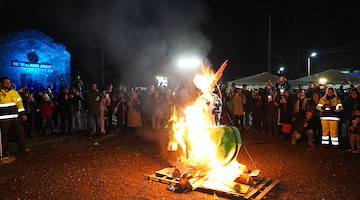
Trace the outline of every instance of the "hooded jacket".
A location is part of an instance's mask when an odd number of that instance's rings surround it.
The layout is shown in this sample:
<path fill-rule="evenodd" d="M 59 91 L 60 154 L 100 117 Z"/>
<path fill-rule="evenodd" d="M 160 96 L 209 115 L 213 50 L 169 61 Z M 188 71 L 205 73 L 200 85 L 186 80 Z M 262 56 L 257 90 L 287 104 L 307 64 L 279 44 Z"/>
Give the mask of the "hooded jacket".
<path fill-rule="evenodd" d="M 325 95 L 321 98 L 320 99 L 316 108 L 321 112 L 320 117 L 321 120 L 334 120 L 339 121 L 340 119 L 338 113 L 343 110 L 343 108 L 342 103 L 340 99 L 337 95 L 335 89 L 334 89 L 330 87 L 326 89 Z M 328 97 L 328 93 L 329 89 L 333 89 L 334 93 L 334 94 L 332 97 Z M 326 105 L 330 106 L 330 108 L 326 108 Z"/>

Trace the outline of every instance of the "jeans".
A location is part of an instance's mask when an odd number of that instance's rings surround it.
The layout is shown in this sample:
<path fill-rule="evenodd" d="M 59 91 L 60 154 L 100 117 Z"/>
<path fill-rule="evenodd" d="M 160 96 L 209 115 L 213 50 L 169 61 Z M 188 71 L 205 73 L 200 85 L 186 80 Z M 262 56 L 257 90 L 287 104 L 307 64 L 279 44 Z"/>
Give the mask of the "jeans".
<path fill-rule="evenodd" d="M 45 129 L 48 122 L 50 125 L 51 132 L 54 132 L 54 124 L 52 118 L 54 116 L 42 116 L 41 121 L 41 125 L 42 133 L 46 132 L 45 131 Z"/>
<path fill-rule="evenodd" d="M 94 134 L 96 132 L 100 132 L 100 117 L 96 115 L 88 115 L 88 132 L 92 134 Z"/>

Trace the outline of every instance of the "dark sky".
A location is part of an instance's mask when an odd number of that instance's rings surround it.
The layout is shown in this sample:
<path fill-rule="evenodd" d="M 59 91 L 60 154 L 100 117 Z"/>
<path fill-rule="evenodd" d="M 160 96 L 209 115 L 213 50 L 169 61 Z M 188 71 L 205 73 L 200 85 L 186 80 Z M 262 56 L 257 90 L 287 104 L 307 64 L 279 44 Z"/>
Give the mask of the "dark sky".
<path fill-rule="evenodd" d="M 102 51 L 104 52 L 105 74 L 105 82 L 124 82 L 134 86 L 150 84 L 154 79 L 154 75 L 166 75 L 174 79 L 188 76 L 189 72 L 184 72 L 175 67 L 175 61 L 178 57 L 196 54 L 204 59 L 216 69 L 227 59 L 230 61 L 223 78 L 228 80 L 267 71 L 268 61 L 267 57 L 269 17 L 271 14 L 272 39 L 272 71 L 274 74 L 282 63 L 286 67 L 285 76 L 293 77 L 306 74 L 306 60 L 311 51 L 321 51 L 312 61 L 312 71 L 317 72 L 332 68 L 337 69 L 348 68 L 359 69 L 360 57 L 360 15 L 355 4 L 344 1 L 333 3 L 315 3 L 311 1 L 264 1 L 244 0 L 240 1 L 162 0 L 112 0 L 100 1 L 96 0 L 60 1 L 26 1 L 14 0 L 2 2 L 0 18 L 2 26 L 0 34 L 7 34 L 27 29 L 37 29 L 53 38 L 57 42 L 64 44 L 72 55 L 73 69 L 78 69 L 89 80 L 101 82 Z"/>

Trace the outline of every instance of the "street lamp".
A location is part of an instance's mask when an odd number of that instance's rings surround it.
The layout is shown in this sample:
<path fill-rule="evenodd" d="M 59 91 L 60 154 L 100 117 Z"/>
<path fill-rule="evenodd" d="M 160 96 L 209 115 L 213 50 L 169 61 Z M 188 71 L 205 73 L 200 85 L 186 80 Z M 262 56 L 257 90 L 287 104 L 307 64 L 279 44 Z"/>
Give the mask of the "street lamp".
<path fill-rule="evenodd" d="M 307 62 L 308 65 L 307 68 L 308 66 L 308 76 L 310 76 L 311 72 L 310 74 L 311 68 L 311 58 L 316 56 L 317 54 L 314 52 L 312 53 L 311 54 L 307 59 L 308 64 Z"/>

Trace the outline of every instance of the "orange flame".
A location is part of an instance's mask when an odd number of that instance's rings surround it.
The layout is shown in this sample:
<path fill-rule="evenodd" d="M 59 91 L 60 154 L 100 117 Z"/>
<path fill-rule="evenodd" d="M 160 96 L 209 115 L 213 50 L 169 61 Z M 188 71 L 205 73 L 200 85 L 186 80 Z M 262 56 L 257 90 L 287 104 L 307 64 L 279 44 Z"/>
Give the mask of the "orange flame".
<path fill-rule="evenodd" d="M 182 162 L 188 167 L 201 169 L 201 173 L 205 176 L 207 180 L 204 184 L 210 186 L 222 189 L 226 188 L 229 190 L 223 183 L 231 182 L 242 173 L 242 169 L 247 168 L 235 160 L 225 166 L 223 164 L 216 156 L 218 147 L 211 137 L 211 129 L 216 127 L 211 110 L 210 111 L 208 103 L 213 97 L 213 88 L 222 76 L 224 70 L 228 62 L 226 60 L 215 74 L 210 67 L 205 67 L 205 64 L 202 65 L 202 74 L 195 75 L 193 82 L 202 92 L 202 95 L 197 98 L 194 104 L 186 107 L 183 111 L 185 117 L 179 117 L 174 108 L 174 114 L 170 120 L 172 121 L 173 136 L 183 150 L 184 154 Z"/>

